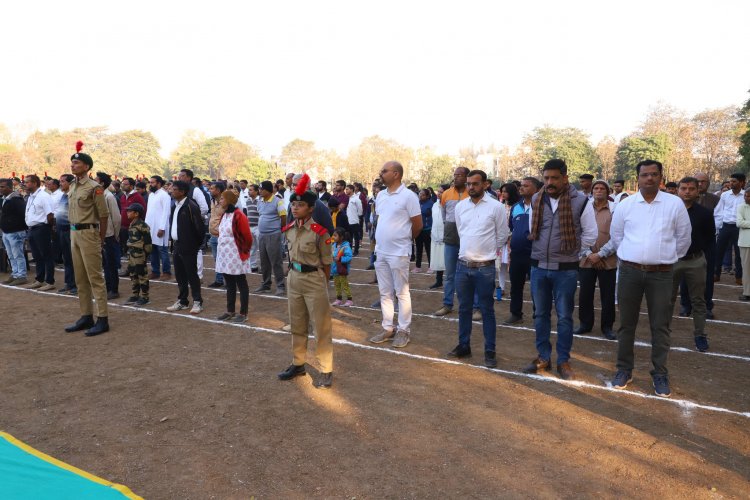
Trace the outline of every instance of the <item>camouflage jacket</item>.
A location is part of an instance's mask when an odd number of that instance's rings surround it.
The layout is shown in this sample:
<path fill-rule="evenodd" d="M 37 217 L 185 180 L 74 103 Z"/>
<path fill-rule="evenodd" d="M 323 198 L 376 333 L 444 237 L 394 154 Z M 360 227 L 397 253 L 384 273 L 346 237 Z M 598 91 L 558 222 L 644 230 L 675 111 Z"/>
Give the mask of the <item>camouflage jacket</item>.
<path fill-rule="evenodd" d="M 142 219 L 130 224 L 128 231 L 128 239 L 127 243 L 129 259 L 130 262 L 139 263 L 144 263 L 152 250 L 152 241 L 149 227 Z"/>

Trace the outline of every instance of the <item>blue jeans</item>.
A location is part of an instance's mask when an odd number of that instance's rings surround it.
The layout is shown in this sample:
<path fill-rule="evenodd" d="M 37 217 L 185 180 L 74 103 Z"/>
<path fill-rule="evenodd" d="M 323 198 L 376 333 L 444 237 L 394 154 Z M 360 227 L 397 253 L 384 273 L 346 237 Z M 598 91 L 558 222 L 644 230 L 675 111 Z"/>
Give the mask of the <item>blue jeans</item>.
<path fill-rule="evenodd" d="M 161 275 L 162 273 L 171 274 L 169 251 L 168 246 L 153 245 L 153 248 L 151 254 L 151 261 L 152 273 L 156 275 Z"/>
<path fill-rule="evenodd" d="M 111 292 L 118 293 L 119 289 L 119 278 L 118 274 L 120 266 L 121 251 L 119 243 L 113 235 L 105 238 L 104 244 L 102 249 L 103 259 L 103 266 L 105 281 L 107 292 Z"/>
<path fill-rule="evenodd" d="M 444 276 L 444 292 L 443 305 L 452 308 L 455 289 L 455 276 L 459 250 L 459 246 L 456 245 L 444 244 L 444 251 L 445 269 Z"/>
<path fill-rule="evenodd" d="M 70 226 L 62 227 L 58 224 L 57 229 L 58 238 L 64 265 L 64 276 L 65 288 L 72 290 L 77 290 L 74 273 L 71 249 L 71 234 Z"/>
<path fill-rule="evenodd" d="M 3 233 L 2 237 L 4 246 L 6 250 L 11 266 L 11 277 L 16 278 L 27 278 L 27 270 L 24 246 L 26 235 L 26 230 L 9 233 Z"/>
<path fill-rule="evenodd" d="M 578 274 L 578 270 L 547 270 L 532 266 L 531 271 L 531 291 L 535 308 L 534 317 L 536 336 L 536 345 L 539 357 L 544 360 L 550 360 L 552 347 L 550 342 L 551 326 L 551 311 L 553 298 L 557 315 L 557 365 L 569 361 L 573 338 L 573 313 Z"/>
<path fill-rule="evenodd" d="M 211 236 L 209 240 L 209 244 L 214 261 L 214 265 L 216 265 L 217 252 L 218 248 L 218 236 Z M 224 279 L 221 273 L 215 272 L 215 282 L 217 283 L 224 284 Z M 255 244 L 255 242 L 252 243 Z"/>
<path fill-rule="evenodd" d="M 479 308 L 482 314 L 482 326 L 485 342 L 485 351 L 495 352 L 496 328 L 496 321 L 494 307 L 494 285 L 496 269 L 494 265 L 477 268 L 470 268 L 458 261 L 456 268 L 455 281 L 459 304 L 459 345 L 469 346 L 472 327 L 472 313 L 474 298 L 478 297 Z"/>

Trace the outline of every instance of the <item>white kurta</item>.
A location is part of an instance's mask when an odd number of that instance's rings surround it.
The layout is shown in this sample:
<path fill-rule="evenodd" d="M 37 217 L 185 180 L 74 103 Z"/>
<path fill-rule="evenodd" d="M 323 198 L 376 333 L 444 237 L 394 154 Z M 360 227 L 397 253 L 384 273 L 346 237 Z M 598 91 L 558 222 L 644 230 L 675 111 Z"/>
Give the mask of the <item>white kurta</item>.
<path fill-rule="evenodd" d="M 169 221 L 171 209 L 171 198 L 164 189 L 159 189 L 158 191 L 149 195 L 147 205 L 147 210 L 145 222 L 148 224 L 151 232 L 152 244 L 160 246 L 168 246 L 169 242 Z M 164 231 L 162 238 L 157 236 L 159 229 Z"/>

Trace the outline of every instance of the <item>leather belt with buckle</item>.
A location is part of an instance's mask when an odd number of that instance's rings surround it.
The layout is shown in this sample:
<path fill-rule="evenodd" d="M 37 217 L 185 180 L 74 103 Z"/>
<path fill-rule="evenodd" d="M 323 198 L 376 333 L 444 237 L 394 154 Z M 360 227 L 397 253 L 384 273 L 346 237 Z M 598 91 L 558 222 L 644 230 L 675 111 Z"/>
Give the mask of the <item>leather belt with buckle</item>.
<path fill-rule="evenodd" d="M 621 262 L 624 264 L 644 272 L 667 272 L 672 270 L 673 266 L 672 264 L 665 264 L 651 265 L 641 264 L 633 262 L 622 260 Z"/>
<path fill-rule="evenodd" d="M 71 229 L 74 230 L 98 229 L 99 229 L 99 224 L 97 223 L 84 223 L 82 224 L 71 224 Z"/>
<path fill-rule="evenodd" d="M 463 265 L 468 268 L 478 268 L 490 266 L 495 264 L 495 260 L 487 261 L 468 261 L 460 259 L 459 258 L 459 262 Z"/>
<path fill-rule="evenodd" d="M 305 273 L 309 273 L 318 271 L 319 267 L 311 266 L 295 262 L 291 262 L 291 269 L 292 269 L 298 272 Z"/>

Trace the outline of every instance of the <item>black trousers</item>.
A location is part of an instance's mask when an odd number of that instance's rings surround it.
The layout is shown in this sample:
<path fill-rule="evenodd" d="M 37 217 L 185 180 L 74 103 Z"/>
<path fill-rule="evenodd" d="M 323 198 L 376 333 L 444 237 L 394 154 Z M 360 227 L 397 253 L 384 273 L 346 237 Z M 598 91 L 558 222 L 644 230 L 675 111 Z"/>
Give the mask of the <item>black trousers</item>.
<path fill-rule="evenodd" d="M 36 264 L 36 281 L 51 284 L 55 284 L 54 274 L 55 270 L 52 252 L 51 237 L 51 226 L 47 224 L 39 224 L 30 228 L 28 234 L 29 245 Z"/>
<path fill-rule="evenodd" d="M 616 269 L 606 270 L 599 270 L 592 268 L 579 268 L 580 289 L 579 300 L 579 318 L 581 326 L 587 330 L 593 329 L 594 321 L 594 301 L 595 287 L 598 279 L 602 309 L 600 326 L 612 328 L 615 320 L 615 309 Z"/>
<path fill-rule="evenodd" d="M 350 242 L 353 246 L 353 251 L 355 254 L 358 253 L 362 238 L 362 230 L 360 224 L 350 224 L 350 234 L 351 238 Z"/>
<path fill-rule="evenodd" d="M 530 255 L 525 255 L 519 252 L 512 252 L 509 268 L 509 277 L 511 285 L 510 294 L 510 313 L 515 316 L 519 317 L 523 317 L 523 294 L 525 283 L 530 274 L 531 265 L 530 260 Z"/>
<path fill-rule="evenodd" d="M 724 223 L 721 228 L 717 237 L 716 256 L 721 256 L 721 258 L 715 258 L 714 265 L 714 271 L 716 276 L 720 276 L 723 258 L 730 245 L 734 247 L 735 257 L 735 276 L 738 280 L 742 278 L 742 266 L 738 244 L 739 228 L 734 224 L 730 224 Z"/>
<path fill-rule="evenodd" d="M 175 251 L 173 254 L 173 262 L 175 270 L 175 276 L 178 286 L 178 300 L 184 305 L 188 305 L 188 293 L 190 288 L 194 302 L 202 303 L 201 288 L 200 279 L 197 272 L 197 251 L 186 254 L 182 254 Z"/>
<path fill-rule="evenodd" d="M 416 250 L 416 267 L 421 268 L 423 253 L 426 253 L 428 265 L 430 261 L 431 243 L 431 234 L 429 230 L 422 230 L 415 240 Z"/>
<path fill-rule="evenodd" d="M 240 314 L 244 315 L 248 315 L 248 310 L 249 288 L 245 274 L 235 275 L 223 274 L 227 292 L 227 312 L 234 313 L 235 311 L 236 297 L 236 290 L 239 289 L 240 297 Z"/>

